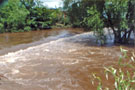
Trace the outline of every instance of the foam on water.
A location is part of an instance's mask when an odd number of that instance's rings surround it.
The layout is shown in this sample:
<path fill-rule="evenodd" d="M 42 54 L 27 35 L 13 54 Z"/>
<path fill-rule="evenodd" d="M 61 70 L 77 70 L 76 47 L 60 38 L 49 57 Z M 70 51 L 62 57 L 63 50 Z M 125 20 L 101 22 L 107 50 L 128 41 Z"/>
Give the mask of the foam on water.
<path fill-rule="evenodd" d="M 15 88 L 20 85 L 21 85 L 28 88 L 27 89 L 32 90 L 34 90 L 29 88 L 33 87 L 54 90 L 67 89 L 74 90 L 72 89 L 78 90 L 82 90 L 83 85 L 81 85 L 79 79 L 74 77 L 81 76 L 81 74 L 74 74 L 77 75 L 77 76 L 73 76 L 75 75 L 70 73 L 78 73 L 87 72 L 88 75 L 88 72 L 89 68 L 94 67 L 92 68 L 97 68 L 101 67 L 106 64 L 101 64 L 104 63 L 113 62 L 113 59 L 121 54 L 120 52 L 116 51 L 116 49 L 112 49 L 103 47 L 97 47 L 95 41 L 95 35 L 94 37 L 92 32 L 75 35 L 70 35 L 70 33 L 64 32 L 61 33 L 61 34 L 55 37 L 50 37 L 52 38 L 50 41 L 40 44 L 36 46 L 29 47 L 23 50 L 20 50 L 15 52 L 11 52 L 2 56 L 0 56 L 0 70 L 4 76 L 5 75 L 8 79 L 9 81 L 14 82 L 16 86 Z M 82 82 L 86 83 L 86 80 L 82 81 Z M 110 62 L 106 59 L 111 59 Z M 10 86 L 12 84 L 6 84 Z M 42 89 L 38 89 L 36 90 L 40 90 Z M 101 63 L 98 62 L 103 62 Z"/>

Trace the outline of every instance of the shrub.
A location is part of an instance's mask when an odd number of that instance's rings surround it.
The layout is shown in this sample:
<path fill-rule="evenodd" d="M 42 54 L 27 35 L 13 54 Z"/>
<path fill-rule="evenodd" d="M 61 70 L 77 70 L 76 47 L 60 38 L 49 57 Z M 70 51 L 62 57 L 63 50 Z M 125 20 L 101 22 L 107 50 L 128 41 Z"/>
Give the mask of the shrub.
<path fill-rule="evenodd" d="M 6 32 L 4 30 L 4 26 L 1 22 L 0 25 L 0 33 Z"/>
<path fill-rule="evenodd" d="M 30 31 L 31 29 L 31 27 L 30 26 L 26 26 L 25 28 L 24 26 L 24 31 Z"/>
<path fill-rule="evenodd" d="M 84 18 L 83 22 L 85 26 L 88 26 L 86 28 L 93 30 L 95 34 L 97 37 L 97 41 L 99 41 L 101 45 L 105 43 L 105 37 L 103 29 L 104 25 L 104 23 L 102 19 L 100 18 L 101 16 L 100 12 L 97 11 L 97 8 L 95 4 L 94 6 L 93 6 L 90 8 L 88 8 L 87 13 L 87 17 Z"/>
<path fill-rule="evenodd" d="M 132 55 L 129 61 L 125 63 L 122 62 L 122 60 L 127 58 L 126 51 L 127 53 L 127 50 L 121 49 L 122 53 L 123 51 L 124 56 L 121 56 L 118 63 L 119 67 L 120 68 L 115 68 L 111 66 L 112 67 L 105 67 L 105 72 L 106 78 L 108 81 L 108 76 L 112 76 L 114 80 L 115 81 L 113 86 L 114 88 L 113 90 L 135 90 L 135 55 L 133 52 Z M 94 78 L 95 79 L 99 81 L 98 83 L 97 90 L 112 90 L 110 89 L 107 87 L 102 85 L 102 81 L 100 77 L 96 76 L 96 74 L 93 74 Z M 123 71 L 126 69 L 124 68 L 130 68 L 126 71 Z"/>

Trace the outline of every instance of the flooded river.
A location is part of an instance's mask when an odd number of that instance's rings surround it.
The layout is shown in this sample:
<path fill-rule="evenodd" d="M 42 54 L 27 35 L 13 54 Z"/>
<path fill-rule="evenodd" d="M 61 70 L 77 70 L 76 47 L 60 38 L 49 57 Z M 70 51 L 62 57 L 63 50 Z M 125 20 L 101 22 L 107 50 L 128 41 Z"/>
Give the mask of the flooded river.
<path fill-rule="evenodd" d="M 90 75 L 94 72 L 98 74 L 99 76 L 103 77 L 104 83 L 111 87 L 112 85 L 112 81 L 110 80 L 111 81 L 104 80 L 103 67 L 107 66 L 114 65 L 117 63 L 118 59 L 121 54 L 119 45 L 113 45 L 112 41 L 110 38 L 108 44 L 104 46 L 100 46 L 95 42 L 95 38 L 91 33 L 87 32 L 83 32 L 83 30 L 79 29 L 63 29 L 59 30 L 48 30 L 28 32 L 23 33 L 1 34 L 0 37 L 0 73 L 1 77 L 0 84 L 0 90 L 96 90 L 96 87 L 91 84 L 92 79 Z M 135 50 L 133 46 L 123 46 L 123 47 L 131 52 Z"/>

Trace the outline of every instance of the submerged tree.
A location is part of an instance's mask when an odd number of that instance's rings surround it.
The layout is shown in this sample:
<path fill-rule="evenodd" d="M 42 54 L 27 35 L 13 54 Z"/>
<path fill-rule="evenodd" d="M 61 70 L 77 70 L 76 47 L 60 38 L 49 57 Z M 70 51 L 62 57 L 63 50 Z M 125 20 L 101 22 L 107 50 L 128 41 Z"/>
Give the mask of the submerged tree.
<path fill-rule="evenodd" d="M 106 0 L 104 13 L 105 15 L 106 24 L 108 24 L 108 26 L 112 28 L 114 35 L 116 44 L 117 43 L 128 43 L 128 42 L 130 38 L 131 33 L 134 29 L 134 25 L 133 25 L 135 22 L 134 16 L 135 8 L 134 9 L 135 5 L 134 3 L 133 5 L 133 0 Z"/>
<path fill-rule="evenodd" d="M 94 32 L 94 33 L 97 37 L 97 41 L 100 42 L 101 46 L 102 45 L 106 42 L 103 41 L 105 41 L 105 37 L 103 29 L 104 25 L 104 23 L 102 19 L 101 20 L 101 15 L 97 10 L 97 8 L 95 4 L 94 6 L 88 9 L 87 12 L 87 17 L 84 18 L 83 22 L 86 26 L 87 24 L 87 28 L 91 28 Z"/>
<path fill-rule="evenodd" d="M 69 16 L 72 24 L 77 23 L 77 25 L 88 29 L 93 30 L 94 26 L 98 26 L 100 24 L 95 22 L 101 21 L 103 20 L 104 23 L 103 28 L 105 27 L 109 27 L 112 28 L 114 36 L 114 42 L 117 43 L 128 43 L 132 32 L 135 30 L 135 0 L 76 0 L 78 1 L 72 0 L 64 0 L 64 9 L 67 10 Z M 91 15 L 93 16 L 88 16 L 90 15 L 88 11 L 89 9 L 90 8 L 94 6 L 95 5 L 97 7 L 96 9 L 98 13 L 99 11 L 100 17 L 98 19 L 102 19 L 101 20 L 97 20 L 96 21 L 97 17 L 97 13 L 94 13 L 95 11 L 94 9 L 90 11 L 94 14 Z M 102 35 L 101 32 L 96 32 L 101 34 L 97 34 L 99 35 Z M 96 28 L 94 31 L 97 30 Z M 102 31 L 101 29 L 100 31 Z M 102 25 L 102 22 L 101 23 Z"/>

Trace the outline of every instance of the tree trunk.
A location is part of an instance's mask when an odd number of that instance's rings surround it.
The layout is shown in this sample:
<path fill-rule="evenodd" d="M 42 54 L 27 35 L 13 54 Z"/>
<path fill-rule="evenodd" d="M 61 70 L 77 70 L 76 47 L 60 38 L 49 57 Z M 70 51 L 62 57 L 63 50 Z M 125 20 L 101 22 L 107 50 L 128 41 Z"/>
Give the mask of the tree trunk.
<path fill-rule="evenodd" d="M 122 33 L 119 29 L 119 32 L 115 33 L 114 34 L 114 43 L 126 44 L 129 43 L 131 32 L 132 31 L 127 32 L 126 29 L 123 35 L 122 34 Z"/>

